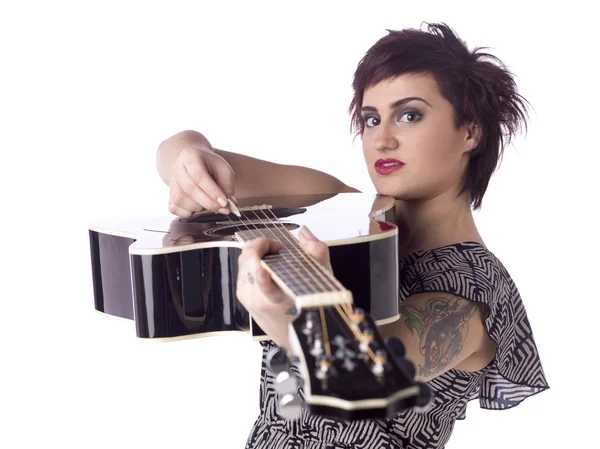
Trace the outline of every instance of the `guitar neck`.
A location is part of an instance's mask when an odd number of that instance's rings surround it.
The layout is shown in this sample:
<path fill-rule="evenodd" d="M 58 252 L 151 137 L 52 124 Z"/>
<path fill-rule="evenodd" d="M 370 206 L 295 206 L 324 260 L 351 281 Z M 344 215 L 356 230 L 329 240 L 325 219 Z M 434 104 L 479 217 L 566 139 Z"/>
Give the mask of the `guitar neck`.
<path fill-rule="evenodd" d="M 237 232 L 236 239 L 243 243 L 262 237 L 281 242 L 282 247 L 279 252 L 266 255 L 262 260 L 262 264 L 271 274 L 273 279 L 287 295 L 293 298 L 299 308 L 305 308 L 318 307 L 339 304 L 349 304 L 353 302 L 351 292 L 342 286 L 332 273 L 301 248 L 299 241 L 282 225 L 267 228 L 253 229 Z"/>

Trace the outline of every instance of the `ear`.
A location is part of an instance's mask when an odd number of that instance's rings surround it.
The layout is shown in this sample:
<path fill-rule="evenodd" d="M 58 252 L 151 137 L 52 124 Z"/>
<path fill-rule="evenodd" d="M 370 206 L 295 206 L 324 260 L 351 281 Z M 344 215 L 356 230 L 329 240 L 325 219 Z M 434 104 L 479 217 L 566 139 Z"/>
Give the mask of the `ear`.
<path fill-rule="evenodd" d="M 481 137 L 481 127 L 476 123 L 471 123 L 466 126 L 466 132 L 467 132 L 464 144 L 464 151 L 467 152 L 473 151 L 479 144 Z"/>

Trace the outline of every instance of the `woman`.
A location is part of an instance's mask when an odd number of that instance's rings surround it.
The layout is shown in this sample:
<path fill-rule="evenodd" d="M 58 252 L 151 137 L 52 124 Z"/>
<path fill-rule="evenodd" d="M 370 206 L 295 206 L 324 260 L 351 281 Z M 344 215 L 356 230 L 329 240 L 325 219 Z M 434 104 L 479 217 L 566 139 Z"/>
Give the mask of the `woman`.
<path fill-rule="evenodd" d="M 521 298 L 505 267 L 484 244 L 475 224 L 471 210 L 480 208 L 487 185 L 506 145 L 526 121 L 525 104 L 509 71 L 492 55 L 469 49 L 446 24 L 433 24 L 425 31 L 410 29 L 390 32 L 367 51 L 354 74 L 354 95 L 350 107 L 353 128 L 361 138 L 366 165 L 378 193 L 396 198 L 395 211 L 399 232 L 401 320 L 379 328 L 384 335 L 400 338 L 406 347 L 406 357 L 417 366 L 417 379 L 428 383 L 434 394 L 432 406 L 425 410 L 406 410 L 393 419 L 345 423 L 304 414 L 298 421 L 285 421 L 276 414 L 273 376 L 262 363 L 261 413 L 248 440 L 247 448 L 332 447 L 443 448 L 450 437 L 456 419 L 464 419 L 467 402 L 478 397 L 482 408 L 507 409 L 548 387 Z M 203 210 L 229 212 L 226 198 L 312 193 L 332 193 L 356 191 L 331 176 L 308 168 L 279 165 L 216 149 L 199 133 L 187 130 L 164 141 L 156 154 L 159 173 L 170 188 L 169 211 L 184 218 Z M 273 341 L 263 343 L 264 357 L 276 345 L 289 349 L 287 329 L 289 301 L 259 264 L 261 257 L 280 248 L 277 243 L 260 238 L 246 245 L 240 257 L 239 299 Z M 328 264 L 328 250 L 305 228 L 300 234 L 301 246 L 324 264 Z"/>

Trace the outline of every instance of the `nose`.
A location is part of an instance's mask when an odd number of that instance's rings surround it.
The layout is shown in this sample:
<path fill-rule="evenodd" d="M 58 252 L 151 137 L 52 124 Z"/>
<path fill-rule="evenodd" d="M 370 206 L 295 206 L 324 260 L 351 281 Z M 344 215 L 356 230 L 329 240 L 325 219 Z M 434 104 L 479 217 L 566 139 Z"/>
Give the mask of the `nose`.
<path fill-rule="evenodd" d="M 373 146 L 376 150 L 381 151 L 385 151 L 394 150 L 398 148 L 399 143 L 397 139 L 391 130 L 389 125 L 382 123 L 375 130 L 375 134 L 373 140 Z"/>

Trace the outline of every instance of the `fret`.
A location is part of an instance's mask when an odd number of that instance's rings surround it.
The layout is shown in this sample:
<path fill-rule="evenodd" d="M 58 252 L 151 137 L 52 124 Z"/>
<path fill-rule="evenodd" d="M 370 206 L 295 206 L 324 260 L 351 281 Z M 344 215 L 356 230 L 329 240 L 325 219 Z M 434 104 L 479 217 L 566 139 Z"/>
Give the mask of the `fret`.
<path fill-rule="evenodd" d="M 243 242 L 247 242 L 261 237 L 265 237 L 271 240 L 279 241 L 285 246 L 291 245 L 289 244 L 297 241 L 289 231 L 281 226 L 282 227 L 272 228 L 259 228 L 255 229 L 251 227 L 249 230 L 244 230 L 236 232 L 236 237 Z"/>
<path fill-rule="evenodd" d="M 286 254 L 286 258 L 293 260 L 303 258 L 303 252 L 297 240 L 287 229 L 281 228 L 277 228 L 276 230 L 266 229 L 247 230 L 236 232 L 236 238 L 244 243 L 258 238 L 263 237 L 280 242 L 282 246 L 280 253 Z"/>
<path fill-rule="evenodd" d="M 293 296 L 300 307 L 312 307 L 336 304 L 347 304 L 352 303 L 352 294 L 341 285 L 333 275 L 303 251 L 295 237 L 286 229 L 282 227 L 272 228 L 253 229 L 236 232 L 235 238 L 243 243 L 262 237 L 281 242 L 283 246 L 278 253 L 265 255 L 263 262 L 274 277 L 275 281 L 285 290 L 288 295 Z"/>
<path fill-rule="evenodd" d="M 296 295 L 340 291 L 339 283 L 322 267 L 316 262 L 303 260 L 291 261 L 278 254 L 266 256 L 263 260 L 270 269 L 273 272 L 287 285 L 293 290 Z"/>

